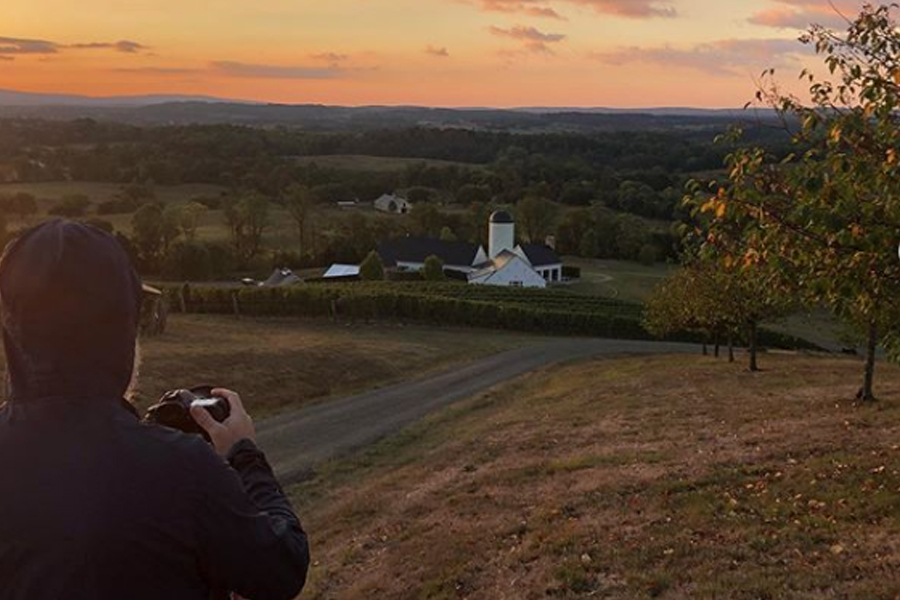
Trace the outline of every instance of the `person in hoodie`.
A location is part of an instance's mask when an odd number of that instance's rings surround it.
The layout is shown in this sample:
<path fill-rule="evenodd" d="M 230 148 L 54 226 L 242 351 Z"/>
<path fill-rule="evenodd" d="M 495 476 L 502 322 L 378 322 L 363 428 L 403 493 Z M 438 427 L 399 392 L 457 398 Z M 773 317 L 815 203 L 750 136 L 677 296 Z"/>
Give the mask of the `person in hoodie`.
<path fill-rule="evenodd" d="M 231 417 L 222 424 L 215 422 L 202 409 L 193 416 L 211 434 L 212 446 L 199 437 L 143 423 L 125 397 L 133 377 L 142 286 L 125 252 L 113 237 L 97 228 L 56 219 L 29 230 L 8 246 L 0 261 L 0 303 L 2 307 L 2 335 L 8 366 L 8 400 L 0 411 L 0 600 L 203 600 L 228 597 L 232 593 L 251 600 L 288 600 L 301 593 L 309 563 L 307 536 L 254 440 L 254 427 L 235 392 L 218 390 L 231 404 Z"/>

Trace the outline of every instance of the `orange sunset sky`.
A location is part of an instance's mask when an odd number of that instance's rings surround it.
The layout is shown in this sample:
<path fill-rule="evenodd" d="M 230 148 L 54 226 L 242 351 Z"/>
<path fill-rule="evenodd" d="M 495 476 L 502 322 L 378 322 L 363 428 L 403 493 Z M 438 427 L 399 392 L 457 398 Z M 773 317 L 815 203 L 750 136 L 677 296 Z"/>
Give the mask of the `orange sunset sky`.
<path fill-rule="evenodd" d="M 276 102 L 345 104 L 414 104 L 444 106 L 670 106 L 733 107 L 743 105 L 755 92 L 754 78 L 765 68 L 775 66 L 787 83 L 813 58 L 795 38 L 809 21 L 839 27 L 843 20 L 825 0 L 206 0 L 4 0 L 0 24 L 0 88 L 28 91 L 107 95 L 162 93 L 195 94 Z M 834 0 L 839 10 L 852 17 L 862 4 L 854 0 Z"/>

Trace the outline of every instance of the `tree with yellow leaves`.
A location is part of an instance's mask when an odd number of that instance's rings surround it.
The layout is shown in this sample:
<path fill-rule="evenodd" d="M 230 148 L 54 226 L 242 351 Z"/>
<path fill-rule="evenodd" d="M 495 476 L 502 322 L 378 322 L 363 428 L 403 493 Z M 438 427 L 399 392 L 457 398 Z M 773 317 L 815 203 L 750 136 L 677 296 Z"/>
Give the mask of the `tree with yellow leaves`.
<path fill-rule="evenodd" d="M 865 333 L 867 339 L 864 375 L 858 398 L 872 401 L 876 351 L 880 344 L 897 355 L 900 345 L 897 329 L 900 309 L 900 266 L 896 250 L 900 237 L 900 124 L 900 36 L 894 16 L 897 5 L 868 6 L 840 33 L 815 25 L 800 40 L 814 48 L 830 74 L 825 80 L 806 70 L 800 76 L 810 85 L 807 102 L 782 94 L 774 84 L 758 92 L 757 100 L 777 110 L 792 137 L 795 153 L 779 160 L 758 148 L 745 148 L 728 156 L 729 182 L 710 195 L 694 194 L 695 214 L 705 214 L 711 221 L 705 250 L 741 266 L 773 274 L 763 291 L 778 292 L 779 283 L 797 284 L 805 300 L 825 305 Z M 720 240 L 740 237 L 739 255 L 721 249 Z M 774 69 L 764 75 L 774 80 Z"/>

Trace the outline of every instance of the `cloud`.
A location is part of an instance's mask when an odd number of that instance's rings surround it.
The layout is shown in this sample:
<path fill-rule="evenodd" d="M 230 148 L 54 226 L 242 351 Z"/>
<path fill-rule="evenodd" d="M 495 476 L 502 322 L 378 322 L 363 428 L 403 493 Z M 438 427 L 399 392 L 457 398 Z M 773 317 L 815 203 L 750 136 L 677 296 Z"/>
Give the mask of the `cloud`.
<path fill-rule="evenodd" d="M 210 64 L 210 68 L 213 72 L 224 75 L 234 77 L 260 79 L 330 79 L 342 75 L 342 70 L 334 66 L 325 67 L 293 66 L 245 63 L 234 61 L 215 61 Z"/>
<path fill-rule="evenodd" d="M 95 49 L 110 49 L 118 52 L 132 54 L 148 49 L 147 47 L 139 43 L 127 40 L 122 40 L 117 42 L 97 42 L 73 44 L 67 47 L 75 49 L 84 49 L 88 50 Z"/>
<path fill-rule="evenodd" d="M 6 37 L 0 37 L 0 55 L 10 58 L 14 55 L 44 55 L 55 54 L 60 51 L 61 46 L 53 42 L 43 40 Z"/>
<path fill-rule="evenodd" d="M 518 25 L 508 29 L 493 26 L 489 27 L 489 31 L 493 35 L 514 40 L 521 43 L 523 49 L 529 52 L 537 53 L 552 54 L 551 44 L 556 44 L 562 42 L 566 36 L 562 34 L 548 33 L 544 33 L 534 27 Z"/>
<path fill-rule="evenodd" d="M 440 58 L 446 58 L 450 56 L 449 50 L 445 47 L 436 47 L 430 45 L 426 47 L 425 52 L 428 55 Z"/>
<path fill-rule="evenodd" d="M 713 42 L 700 44 L 687 48 L 680 48 L 669 46 L 624 48 L 613 52 L 593 53 L 592 57 L 605 63 L 620 66 L 633 63 L 643 63 L 697 70 L 717 76 L 746 76 L 748 71 L 755 73 L 771 67 L 779 68 L 797 65 L 801 56 L 810 54 L 809 48 L 792 39 L 727 39 Z"/>
<path fill-rule="evenodd" d="M 113 69 L 114 72 L 126 74 L 141 75 L 153 75 L 157 76 L 180 75 L 194 75 L 204 72 L 200 69 L 169 67 L 138 67 L 136 68 L 121 68 Z"/>
<path fill-rule="evenodd" d="M 118 52 L 132 54 L 148 49 L 145 45 L 129 40 L 123 40 L 116 42 L 92 42 L 86 43 L 62 44 L 46 40 L 5 37 L 0 37 L 0 56 L 7 60 L 12 60 L 15 56 L 28 55 L 41 55 L 45 56 L 57 54 L 67 50 L 112 50 Z"/>
<path fill-rule="evenodd" d="M 843 28 L 846 24 L 846 18 L 852 19 L 858 14 L 864 3 L 856 0 L 769 0 L 770 7 L 759 11 L 749 17 L 748 22 L 758 25 L 783 29 L 805 29 L 814 24 L 832 28 Z"/>
<path fill-rule="evenodd" d="M 349 60 L 350 56 L 346 54 L 331 52 L 323 52 L 319 53 L 314 53 L 309 56 L 315 60 L 327 62 L 330 64 L 337 64 Z"/>
<path fill-rule="evenodd" d="M 460 0 L 469 4 L 474 4 L 486 11 L 527 14 L 531 16 L 564 19 L 556 7 L 562 4 L 591 9 L 600 14 L 631 18 L 638 18 L 675 17 L 676 13 L 675 9 L 671 6 L 672 0 Z"/>

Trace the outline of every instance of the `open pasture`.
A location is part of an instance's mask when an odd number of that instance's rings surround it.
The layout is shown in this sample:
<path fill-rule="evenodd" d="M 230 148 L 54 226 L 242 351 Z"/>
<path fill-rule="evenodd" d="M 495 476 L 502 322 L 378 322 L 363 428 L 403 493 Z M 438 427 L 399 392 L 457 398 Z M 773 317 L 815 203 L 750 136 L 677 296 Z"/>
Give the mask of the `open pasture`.
<path fill-rule="evenodd" d="M 900 546 L 900 368 L 881 364 L 880 403 L 861 407 L 852 401 L 861 375 L 860 360 L 771 354 L 764 359 L 765 372 L 752 374 L 723 360 L 693 356 L 600 360 L 544 370 L 447 410 L 359 454 L 324 466 L 315 478 L 290 490 L 310 531 L 316 532 L 316 561 L 307 597 L 312 599 L 413 598 L 489 600 L 598 597 L 614 599 L 887 599 L 900 595 Z"/>

